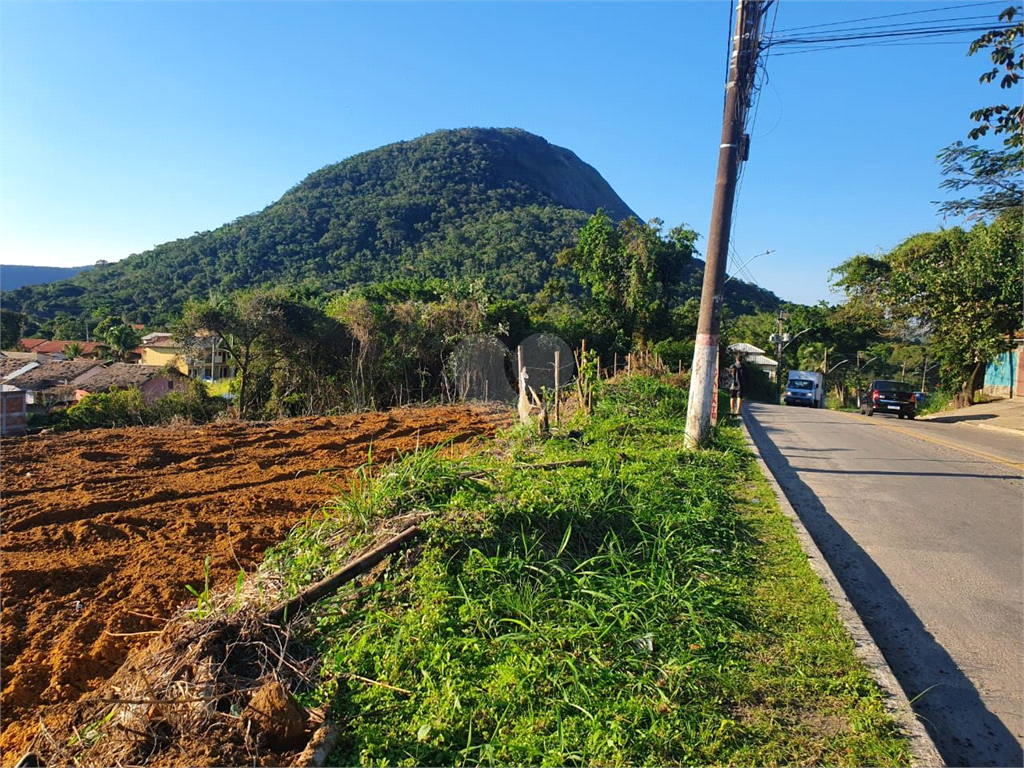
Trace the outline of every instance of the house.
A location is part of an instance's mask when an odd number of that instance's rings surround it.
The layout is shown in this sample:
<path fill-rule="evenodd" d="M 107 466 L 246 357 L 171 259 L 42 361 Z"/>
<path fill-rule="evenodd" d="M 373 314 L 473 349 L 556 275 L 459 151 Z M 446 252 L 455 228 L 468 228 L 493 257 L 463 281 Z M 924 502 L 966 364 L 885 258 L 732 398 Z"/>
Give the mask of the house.
<path fill-rule="evenodd" d="M 1015 348 L 999 355 L 987 364 L 982 392 L 988 395 L 1005 398 L 1024 397 L 1024 337 L 1018 336 L 1015 340 Z"/>
<path fill-rule="evenodd" d="M 189 378 L 200 378 L 206 381 L 217 381 L 234 378 L 235 368 L 229 361 L 228 352 L 219 345 L 219 338 L 215 336 L 197 336 L 194 344 L 186 346 L 174 340 L 171 333 L 155 332 L 143 337 L 140 349 L 142 355 L 140 364 L 160 367 L 172 365 Z"/>
<path fill-rule="evenodd" d="M 35 365 L 26 364 L 10 373 L 3 376 L 2 383 L 12 385 L 24 391 L 27 410 L 31 413 L 44 413 L 56 407 L 65 406 L 74 402 L 74 392 L 77 385 L 100 372 L 103 367 L 102 361 L 90 360 L 61 361 L 32 361 Z"/>
<path fill-rule="evenodd" d="M 74 344 L 80 346 L 81 352 L 78 356 L 80 358 L 99 359 L 108 348 L 106 344 L 94 341 L 66 340 L 51 340 L 26 338 L 20 340 L 19 344 L 26 352 L 49 355 L 58 355 L 66 358 L 64 350 L 67 345 Z"/>
<path fill-rule="evenodd" d="M 187 389 L 189 381 L 187 377 L 175 369 L 164 366 L 156 366 L 115 362 L 105 366 L 93 375 L 75 385 L 74 401 L 78 402 L 89 394 L 105 392 L 115 388 L 120 389 L 136 388 L 140 390 L 146 403 L 151 404 L 172 391 L 182 391 Z"/>
<path fill-rule="evenodd" d="M 27 414 L 25 392 L 18 388 L 8 384 L 1 384 L 0 389 L 0 436 L 6 437 L 25 434 L 27 427 Z"/>
<path fill-rule="evenodd" d="M 764 350 L 750 344 L 744 343 L 738 343 L 728 346 L 729 352 L 733 355 L 738 354 L 742 355 L 744 364 L 746 365 L 766 372 L 771 380 L 775 382 L 777 375 L 777 361 L 767 356 Z"/>

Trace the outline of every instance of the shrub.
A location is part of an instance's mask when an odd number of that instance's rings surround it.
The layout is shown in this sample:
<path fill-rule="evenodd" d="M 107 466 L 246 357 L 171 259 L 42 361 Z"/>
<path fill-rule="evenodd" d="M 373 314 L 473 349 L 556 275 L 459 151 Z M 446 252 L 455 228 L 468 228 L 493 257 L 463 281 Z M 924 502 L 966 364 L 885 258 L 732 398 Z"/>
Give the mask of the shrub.
<path fill-rule="evenodd" d="M 66 424 L 73 429 L 82 429 L 132 426 L 153 423 L 154 415 L 143 399 L 141 391 L 136 388 L 123 390 L 113 389 L 108 392 L 90 394 L 66 411 Z"/>
<path fill-rule="evenodd" d="M 187 390 L 183 392 L 177 391 L 169 393 L 157 401 L 150 407 L 154 414 L 154 421 L 158 423 L 168 423 L 177 416 L 193 423 L 205 423 L 213 420 L 216 415 L 226 407 L 225 401 L 221 398 L 209 395 L 205 384 L 198 380 L 191 380 Z"/>
<path fill-rule="evenodd" d="M 151 405 L 146 404 L 140 390 L 136 388 L 123 390 L 113 389 L 105 393 L 91 393 L 67 410 L 63 417 L 63 426 L 72 429 L 84 429 L 120 427 L 170 423 L 174 420 L 183 420 L 193 423 L 205 423 L 214 419 L 226 407 L 223 400 L 209 395 L 202 381 L 193 380 L 186 391 L 169 393 Z"/>

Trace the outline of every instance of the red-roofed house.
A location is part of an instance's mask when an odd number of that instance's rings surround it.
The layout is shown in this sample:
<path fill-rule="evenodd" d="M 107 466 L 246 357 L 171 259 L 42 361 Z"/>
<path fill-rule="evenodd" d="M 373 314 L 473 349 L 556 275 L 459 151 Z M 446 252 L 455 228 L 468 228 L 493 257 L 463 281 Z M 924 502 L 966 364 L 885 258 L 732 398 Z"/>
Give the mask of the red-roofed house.
<path fill-rule="evenodd" d="M 80 347 L 82 351 L 79 357 L 84 358 L 100 358 L 104 350 L 108 348 L 104 343 L 93 341 L 61 340 L 51 340 L 27 338 L 20 340 L 20 344 L 26 351 L 41 354 L 64 354 L 64 349 L 67 345 L 76 344 Z"/>

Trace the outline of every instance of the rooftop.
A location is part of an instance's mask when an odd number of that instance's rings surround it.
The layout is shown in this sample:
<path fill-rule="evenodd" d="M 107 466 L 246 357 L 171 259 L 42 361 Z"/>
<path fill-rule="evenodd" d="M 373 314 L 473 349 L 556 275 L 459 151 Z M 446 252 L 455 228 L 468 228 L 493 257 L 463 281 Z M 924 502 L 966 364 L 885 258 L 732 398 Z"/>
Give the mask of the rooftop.
<path fill-rule="evenodd" d="M 5 378 L 23 368 L 34 367 L 40 363 L 33 360 L 20 357 L 10 357 L 4 356 L 0 358 L 0 379 Z"/>
<path fill-rule="evenodd" d="M 745 354 L 764 354 L 766 351 L 748 343 L 734 343 L 727 348 L 732 352 L 737 352 Z"/>
<path fill-rule="evenodd" d="M 21 345 L 26 351 L 47 354 L 62 353 L 65 347 L 70 344 L 80 345 L 83 355 L 90 355 L 108 346 L 100 342 L 76 340 L 53 340 L 26 338 L 19 341 Z"/>
<path fill-rule="evenodd" d="M 124 388 L 137 387 L 159 375 L 181 377 L 178 372 L 169 373 L 165 367 L 160 366 L 133 364 L 116 362 L 107 366 L 102 370 L 92 375 L 76 387 L 89 392 L 101 392 L 113 387 Z"/>
<path fill-rule="evenodd" d="M 34 391 L 41 391 L 72 383 L 78 377 L 101 365 L 101 361 L 91 360 L 78 360 L 74 361 L 50 361 L 41 363 L 37 366 L 8 380 L 8 382 L 22 389 Z"/>

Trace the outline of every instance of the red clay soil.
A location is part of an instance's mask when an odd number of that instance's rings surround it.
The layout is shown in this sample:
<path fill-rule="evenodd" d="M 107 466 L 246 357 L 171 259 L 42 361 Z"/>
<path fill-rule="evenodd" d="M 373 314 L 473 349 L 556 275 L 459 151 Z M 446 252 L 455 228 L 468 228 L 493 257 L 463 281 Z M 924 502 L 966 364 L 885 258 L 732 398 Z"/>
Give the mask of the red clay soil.
<path fill-rule="evenodd" d="M 477 435 L 488 435 L 511 422 L 507 414 L 466 407 L 400 409 L 386 413 L 254 423 L 236 422 L 196 426 L 114 429 L 6 440 L 2 444 L 0 535 L 0 750 L 3 766 L 16 763 L 36 729 L 42 706 L 77 699 L 113 674 L 130 650 L 148 642 L 156 629 L 191 597 L 185 586 L 204 588 L 204 558 L 210 556 L 212 588 L 233 585 L 240 567 L 251 572 L 266 548 L 281 540 L 295 523 L 322 505 L 343 484 L 349 472 L 365 462 L 372 442 L 374 463 L 452 438 L 462 443 Z"/>

